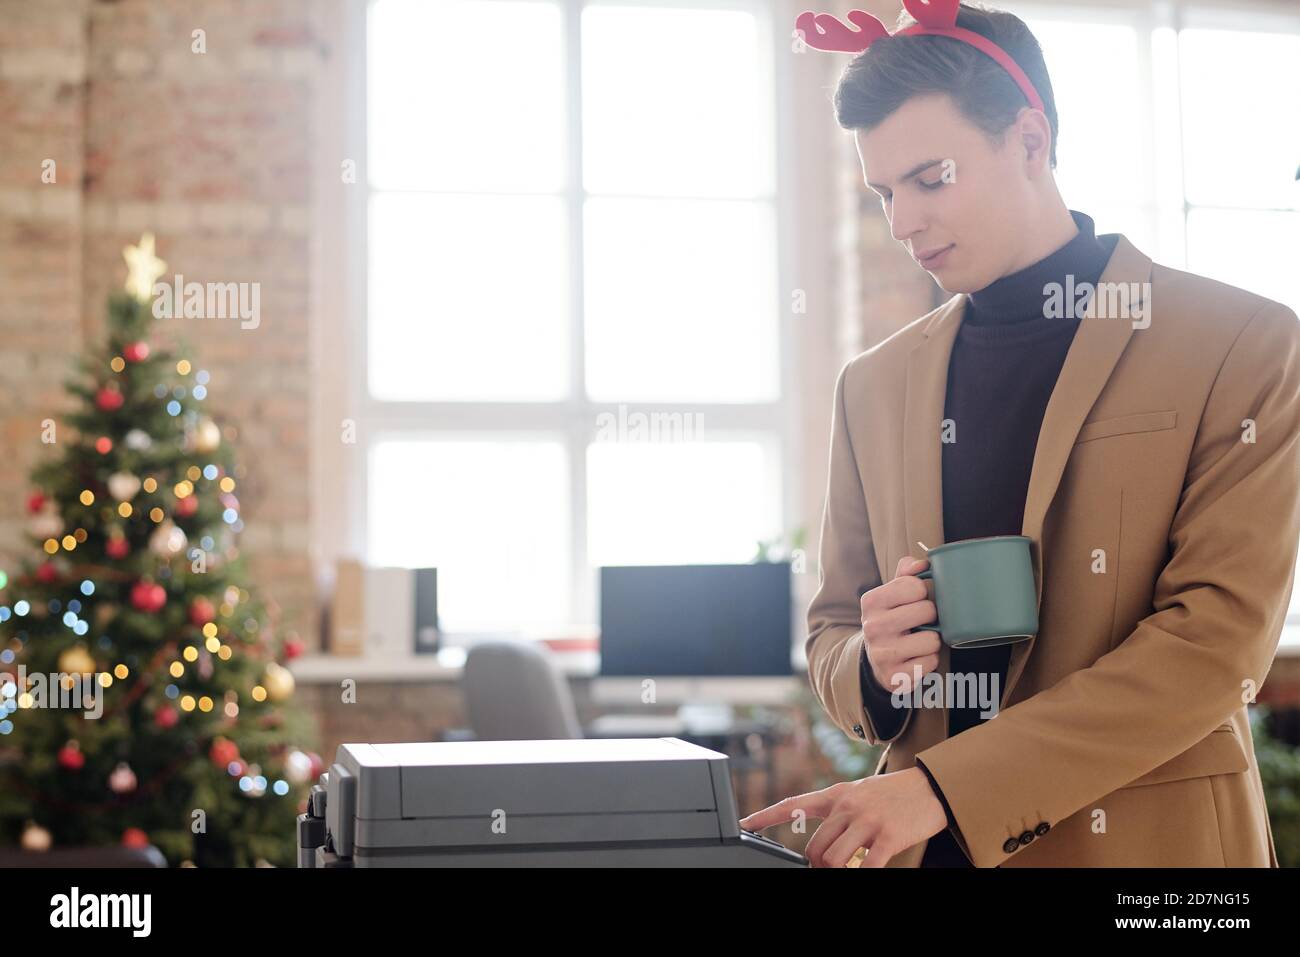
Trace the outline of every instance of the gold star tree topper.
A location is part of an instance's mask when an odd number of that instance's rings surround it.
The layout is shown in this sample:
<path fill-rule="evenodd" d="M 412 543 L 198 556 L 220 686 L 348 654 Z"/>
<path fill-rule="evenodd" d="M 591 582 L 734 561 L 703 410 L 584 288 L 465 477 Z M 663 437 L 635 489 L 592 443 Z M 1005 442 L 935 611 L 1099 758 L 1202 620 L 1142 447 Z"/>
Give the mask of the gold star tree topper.
<path fill-rule="evenodd" d="M 128 266 L 128 276 L 125 286 L 126 291 L 139 301 L 146 302 L 151 298 L 154 283 L 165 272 L 167 264 L 155 255 L 155 241 L 152 233 L 144 233 L 138 246 L 129 246 L 123 248 L 123 254 Z"/>

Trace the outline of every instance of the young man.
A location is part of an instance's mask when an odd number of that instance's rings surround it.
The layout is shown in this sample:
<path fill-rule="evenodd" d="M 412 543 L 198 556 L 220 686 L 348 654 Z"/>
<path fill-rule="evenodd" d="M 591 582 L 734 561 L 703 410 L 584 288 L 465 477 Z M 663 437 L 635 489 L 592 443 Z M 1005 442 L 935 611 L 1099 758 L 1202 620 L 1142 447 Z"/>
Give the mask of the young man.
<path fill-rule="evenodd" d="M 1120 234 L 1095 235 L 1091 218 L 1064 206 L 1053 176 L 1057 118 L 1047 71 L 1035 38 L 1014 15 L 964 7 L 944 24 L 943 2 L 909 3 L 921 25 L 899 37 L 855 10 L 852 37 L 826 18 L 800 17 L 810 46 L 862 52 L 847 68 L 836 94 L 837 120 L 854 132 L 866 182 L 879 194 L 894 236 L 953 298 L 849 362 L 836 382 L 818 591 L 808 611 L 810 683 L 834 723 L 857 741 L 888 745 L 875 775 L 787 799 L 741 821 L 751 831 L 804 816 L 822 820 L 805 851 L 813 866 L 843 866 L 865 848 L 864 866 L 1278 866 L 1245 709 L 1268 674 L 1285 617 L 1300 539 L 1300 324 L 1291 309 L 1250 292 L 1157 264 Z M 919 556 L 940 542 L 1021 533 L 1031 538 L 1040 623 L 1035 639 L 988 649 L 952 650 L 932 632 L 909 629 L 937 620 Z M 944 675 L 984 677 L 996 691 L 992 704 L 910 694 Z"/>

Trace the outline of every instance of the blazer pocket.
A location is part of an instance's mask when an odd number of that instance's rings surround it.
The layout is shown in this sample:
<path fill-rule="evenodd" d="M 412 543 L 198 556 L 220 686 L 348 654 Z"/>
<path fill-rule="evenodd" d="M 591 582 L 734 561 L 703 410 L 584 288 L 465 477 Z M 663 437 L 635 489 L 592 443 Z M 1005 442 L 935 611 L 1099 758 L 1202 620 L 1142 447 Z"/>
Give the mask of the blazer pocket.
<path fill-rule="evenodd" d="M 1081 426 L 1074 444 L 1115 435 L 1162 430 L 1173 428 L 1176 424 L 1177 410 L 1168 410 L 1133 414 L 1086 422 Z"/>
<path fill-rule="evenodd" d="M 1086 422 L 1081 426 L 1074 444 L 1116 435 L 1163 430 L 1173 428 L 1176 424 L 1177 414 L 1176 410 L 1168 410 L 1133 414 Z"/>
<path fill-rule="evenodd" d="M 1244 772 L 1249 768 L 1248 758 L 1232 724 L 1224 724 L 1192 747 L 1125 786 L 1120 790 L 1188 778 Z"/>

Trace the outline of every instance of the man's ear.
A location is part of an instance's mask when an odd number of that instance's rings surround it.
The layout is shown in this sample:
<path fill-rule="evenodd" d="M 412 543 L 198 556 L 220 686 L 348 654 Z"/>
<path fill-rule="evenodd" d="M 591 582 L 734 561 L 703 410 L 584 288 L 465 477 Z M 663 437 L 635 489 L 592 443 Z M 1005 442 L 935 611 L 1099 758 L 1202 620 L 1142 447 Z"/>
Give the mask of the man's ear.
<path fill-rule="evenodd" d="M 1050 170 L 1051 130 L 1049 121 L 1043 112 L 1024 106 L 1018 115 L 1013 127 L 1013 132 L 1023 150 L 1027 173 L 1032 177 L 1036 177 Z"/>

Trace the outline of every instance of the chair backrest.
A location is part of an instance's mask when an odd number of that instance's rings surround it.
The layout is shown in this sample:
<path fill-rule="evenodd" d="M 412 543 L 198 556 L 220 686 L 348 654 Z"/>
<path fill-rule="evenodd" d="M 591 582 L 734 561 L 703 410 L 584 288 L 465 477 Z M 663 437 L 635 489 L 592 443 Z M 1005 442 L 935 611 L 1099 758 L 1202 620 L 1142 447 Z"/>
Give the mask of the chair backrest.
<path fill-rule="evenodd" d="M 468 651 L 462 681 L 468 719 L 479 740 L 521 740 L 570 739 L 583 737 L 572 696 L 566 681 L 555 667 L 547 651 L 533 642 L 493 641 L 473 646 Z"/>

